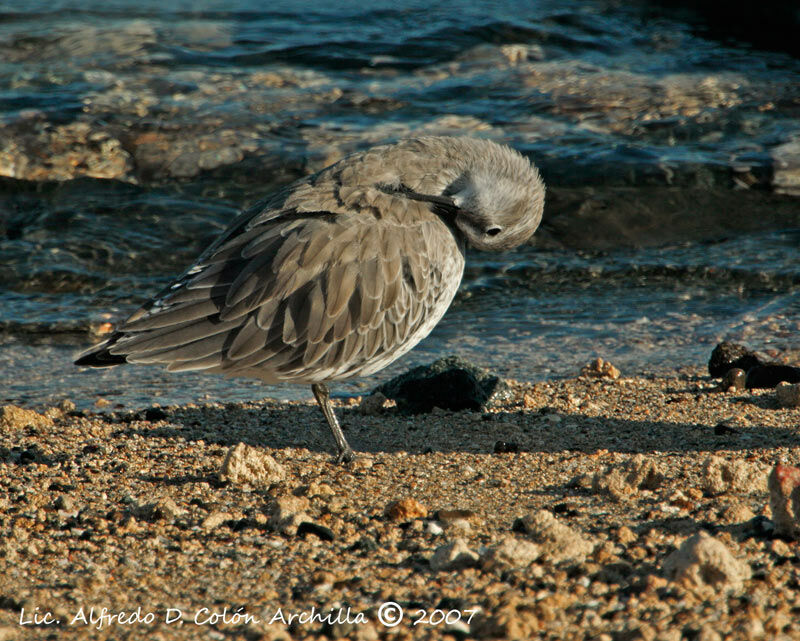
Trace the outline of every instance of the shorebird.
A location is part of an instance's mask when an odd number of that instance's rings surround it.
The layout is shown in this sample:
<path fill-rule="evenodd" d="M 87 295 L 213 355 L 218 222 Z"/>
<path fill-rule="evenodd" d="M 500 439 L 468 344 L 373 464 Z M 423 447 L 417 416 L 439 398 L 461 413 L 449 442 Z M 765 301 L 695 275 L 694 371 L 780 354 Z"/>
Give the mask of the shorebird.
<path fill-rule="evenodd" d="M 543 212 L 545 189 L 537 169 L 522 155 L 508 147 L 486 140 L 450 137 L 422 137 L 358 152 L 315 174 L 295 182 L 241 213 L 209 248 L 183 274 L 125 320 L 106 340 L 78 356 L 76 365 L 102 367 L 126 363 L 163 364 L 171 371 L 199 370 L 277 382 L 309 383 L 335 439 L 338 462 L 349 462 L 355 456 L 338 423 L 330 401 L 328 382 L 373 374 L 409 351 L 434 328 L 449 306 L 462 280 L 467 245 L 480 250 L 508 250 L 526 242 L 537 228 Z"/>

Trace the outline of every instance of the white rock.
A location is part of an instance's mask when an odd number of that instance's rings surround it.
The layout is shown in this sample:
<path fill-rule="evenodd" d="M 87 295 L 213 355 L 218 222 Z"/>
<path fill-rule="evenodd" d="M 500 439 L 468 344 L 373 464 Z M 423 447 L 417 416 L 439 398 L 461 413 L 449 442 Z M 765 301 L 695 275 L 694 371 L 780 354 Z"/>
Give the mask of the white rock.
<path fill-rule="evenodd" d="M 285 469 L 269 455 L 256 448 L 247 445 L 243 443 L 239 443 L 229 450 L 224 461 L 220 474 L 220 478 L 236 484 L 249 484 L 255 486 L 267 486 L 284 480 L 286 476 Z"/>
<path fill-rule="evenodd" d="M 549 511 L 541 510 L 535 513 L 527 515 L 520 520 L 525 532 L 530 535 L 534 542 L 538 543 L 541 551 L 541 557 L 549 562 L 556 563 L 567 560 L 581 562 L 594 550 L 594 544 L 582 535 L 566 525 L 559 522 Z"/>
<path fill-rule="evenodd" d="M 740 590 L 751 575 L 751 570 L 748 564 L 735 558 L 729 549 L 720 541 L 712 537 L 704 530 L 685 540 L 680 548 L 666 558 L 663 567 L 667 574 L 672 578 L 694 588 L 713 588 L 715 592 Z"/>
<path fill-rule="evenodd" d="M 468 547 L 464 539 L 458 538 L 450 543 L 440 546 L 436 549 L 429 562 L 432 569 L 436 571 L 445 570 L 455 570 L 477 565 L 479 559 L 479 555 Z"/>
<path fill-rule="evenodd" d="M 540 547 L 534 543 L 513 537 L 506 537 L 497 545 L 486 550 L 482 557 L 482 566 L 487 569 L 523 568 L 528 566 L 541 556 Z"/>

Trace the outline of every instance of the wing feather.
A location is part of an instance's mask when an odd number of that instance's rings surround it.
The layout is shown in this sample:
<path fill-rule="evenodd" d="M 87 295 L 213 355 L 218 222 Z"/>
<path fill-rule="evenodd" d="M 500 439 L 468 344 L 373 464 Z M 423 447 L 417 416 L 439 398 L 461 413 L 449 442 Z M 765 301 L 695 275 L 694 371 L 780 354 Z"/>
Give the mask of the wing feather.
<path fill-rule="evenodd" d="M 420 329 L 450 283 L 442 280 L 442 260 L 463 260 L 450 229 L 422 203 L 402 203 L 396 210 L 415 215 L 415 220 L 393 221 L 390 215 L 373 216 L 366 205 L 337 212 L 335 190 L 320 192 L 317 202 L 331 207 L 304 212 L 299 194 L 313 194 L 318 185 L 300 184 L 267 207 L 256 207 L 237 218 L 229 229 L 183 276 L 137 312 L 121 327 L 122 337 L 109 348 L 112 354 L 124 355 L 130 362 L 163 363 L 172 371 L 207 370 L 260 377 L 269 380 L 319 380 L 315 375 L 341 379 L 392 361 L 394 353 L 405 352 L 407 342 L 421 339 Z M 393 197 L 367 189 L 347 194 L 351 200 L 371 194 L 373 209 L 387 208 Z"/>

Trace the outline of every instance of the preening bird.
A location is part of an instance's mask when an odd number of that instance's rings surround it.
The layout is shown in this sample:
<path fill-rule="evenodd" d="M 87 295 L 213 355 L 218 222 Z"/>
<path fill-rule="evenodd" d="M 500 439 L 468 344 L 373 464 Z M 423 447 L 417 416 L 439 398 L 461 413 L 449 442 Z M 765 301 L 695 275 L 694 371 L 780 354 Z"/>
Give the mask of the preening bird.
<path fill-rule="evenodd" d="M 545 188 L 536 168 L 518 152 L 488 140 L 448 137 L 422 137 L 358 152 L 311 176 L 296 181 L 236 217 L 228 228 L 182 275 L 124 321 L 109 338 L 80 355 L 75 362 L 80 366 L 105 367 L 126 363 L 161 364 L 171 371 L 196 370 L 257 378 L 269 383 L 284 382 L 309 383 L 335 438 L 338 462 L 350 461 L 354 456 L 333 413 L 327 383 L 372 374 L 403 355 L 429 334 L 447 310 L 462 280 L 466 245 L 482 250 L 507 250 L 526 242 L 537 228 L 543 213 Z"/>

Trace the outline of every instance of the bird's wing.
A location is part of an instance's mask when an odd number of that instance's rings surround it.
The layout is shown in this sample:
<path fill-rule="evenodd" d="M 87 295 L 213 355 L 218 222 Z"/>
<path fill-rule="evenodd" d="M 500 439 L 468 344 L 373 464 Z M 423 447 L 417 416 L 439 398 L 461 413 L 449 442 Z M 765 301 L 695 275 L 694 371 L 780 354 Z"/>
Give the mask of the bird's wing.
<path fill-rule="evenodd" d="M 260 377 L 266 380 L 329 380 L 354 375 L 379 358 L 398 350 L 417 334 L 444 295 L 446 307 L 460 279 L 463 262 L 462 252 L 447 225 L 431 212 L 429 203 L 394 197 L 394 209 L 402 208 L 401 222 L 381 216 L 380 209 L 391 205 L 387 200 L 363 206 L 363 211 L 298 211 L 297 207 L 249 212 L 235 221 L 229 229 L 181 278 L 127 320 L 106 351 L 129 362 L 167 364 L 170 370 L 207 370 Z M 334 203 L 323 202 L 331 209 L 341 209 Z"/>

